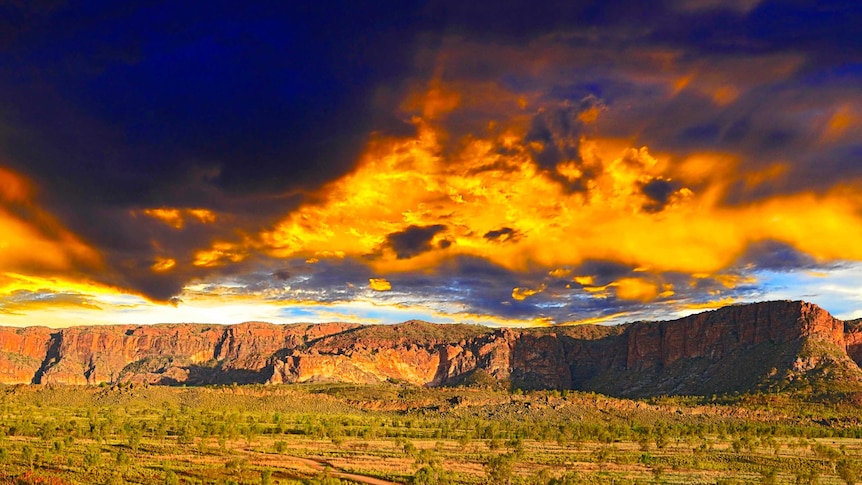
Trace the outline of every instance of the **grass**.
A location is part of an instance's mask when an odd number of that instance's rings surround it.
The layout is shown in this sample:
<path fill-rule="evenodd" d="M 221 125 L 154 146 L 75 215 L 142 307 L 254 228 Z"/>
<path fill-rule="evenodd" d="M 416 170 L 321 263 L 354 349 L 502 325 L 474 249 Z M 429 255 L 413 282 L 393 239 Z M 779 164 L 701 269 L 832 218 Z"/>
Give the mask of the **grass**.
<path fill-rule="evenodd" d="M 317 384 L 281 386 L 165 387 L 70 387 L 18 386 L 0 387 L 0 483 L 90 484 L 163 483 L 212 484 L 281 484 L 352 483 L 366 476 L 393 483 L 511 484 L 638 483 L 809 483 L 844 484 L 862 459 L 862 411 L 846 399 L 810 400 L 789 393 L 714 397 L 668 397 L 639 401 L 610 398 L 592 393 L 546 391 L 514 392 L 484 388 L 428 389 L 401 384 L 366 386 Z"/>

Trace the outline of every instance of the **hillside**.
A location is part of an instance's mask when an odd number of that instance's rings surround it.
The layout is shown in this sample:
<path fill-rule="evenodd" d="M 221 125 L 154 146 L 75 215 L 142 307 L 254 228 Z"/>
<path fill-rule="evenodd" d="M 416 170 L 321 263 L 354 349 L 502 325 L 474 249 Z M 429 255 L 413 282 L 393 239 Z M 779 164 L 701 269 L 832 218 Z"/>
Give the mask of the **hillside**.
<path fill-rule="evenodd" d="M 146 383 L 155 385 L 253 383 L 333 382 L 370 383 L 392 380 L 425 386 L 500 385 L 521 388 L 574 389 L 620 396 L 648 396 L 668 394 L 716 394 L 751 391 L 854 389 L 862 387 L 862 325 L 858 322 L 842 322 L 814 304 L 797 301 L 776 301 L 728 307 L 665 322 L 637 322 L 614 327 L 592 325 L 536 329 L 491 328 L 471 325 L 440 325 L 412 320 L 398 325 L 314 324 L 275 325 L 255 322 L 229 326 L 188 324 L 141 326 L 89 326 L 55 330 L 42 327 L 0 328 L 0 384 L 63 384 Z"/>

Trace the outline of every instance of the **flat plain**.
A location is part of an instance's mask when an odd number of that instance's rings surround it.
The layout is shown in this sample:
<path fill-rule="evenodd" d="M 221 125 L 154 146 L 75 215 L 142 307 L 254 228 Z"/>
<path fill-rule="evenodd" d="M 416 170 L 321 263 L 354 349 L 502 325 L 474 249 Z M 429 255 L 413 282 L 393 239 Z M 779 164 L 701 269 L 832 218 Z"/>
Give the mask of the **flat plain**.
<path fill-rule="evenodd" d="M 425 388 L 399 383 L 374 385 L 316 384 L 268 386 L 171 387 L 151 386 L 8 386 L 0 388 L 0 484 L 335 484 L 339 483 L 400 484 L 471 484 L 684 483 L 721 484 L 744 483 L 854 483 L 862 456 L 862 415 L 853 393 L 814 396 L 798 394 L 756 394 L 719 397 L 663 397 L 637 401 L 612 398 L 592 393 L 548 391 L 515 392 L 491 388 Z"/>

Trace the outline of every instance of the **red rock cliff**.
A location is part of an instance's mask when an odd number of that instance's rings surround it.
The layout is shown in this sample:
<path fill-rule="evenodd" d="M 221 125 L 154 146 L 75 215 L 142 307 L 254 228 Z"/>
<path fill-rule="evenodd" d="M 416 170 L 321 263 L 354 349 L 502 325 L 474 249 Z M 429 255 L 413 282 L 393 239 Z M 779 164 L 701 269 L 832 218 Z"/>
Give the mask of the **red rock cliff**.
<path fill-rule="evenodd" d="M 778 301 L 727 307 L 682 318 L 674 321 L 633 324 L 628 329 L 626 365 L 628 369 L 641 370 L 659 365 L 667 366 L 681 359 L 705 357 L 711 359 L 720 359 L 733 351 L 767 342 L 780 343 L 809 338 L 831 343 L 845 349 L 844 323 L 832 317 L 829 313 L 815 305 L 799 301 Z"/>
<path fill-rule="evenodd" d="M 802 302 L 781 301 L 729 307 L 666 322 L 641 322 L 614 327 L 596 326 L 561 327 L 550 329 L 496 329 L 467 325 L 439 325 L 413 321 L 398 325 L 313 324 L 281 325 L 250 323 L 228 326 L 187 324 L 142 326 L 93 326 L 54 330 L 45 328 L 0 328 L 0 383 L 92 384 L 129 381 L 162 384 L 339 381 L 370 383 L 392 379 L 432 386 L 464 383 L 477 373 L 521 387 L 596 390 L 613 394 L 708 392 L 708 385 L 730 385 L 721 376 L 751 371 L 759 365 L 805 372 L 825 361 L 816 357 L 796 358 L 806 342 L 819 342 L 846 356 L 828 357 L 845 367 L 843 376 L 862 376 L 856 363 L 862 356 L 862 324 L 839 321 L 815 305 Z M 735 380 L 754 386 L 761 376 Z M 751 352 L 770 352 L 769 363 L 758 355 Z"/>

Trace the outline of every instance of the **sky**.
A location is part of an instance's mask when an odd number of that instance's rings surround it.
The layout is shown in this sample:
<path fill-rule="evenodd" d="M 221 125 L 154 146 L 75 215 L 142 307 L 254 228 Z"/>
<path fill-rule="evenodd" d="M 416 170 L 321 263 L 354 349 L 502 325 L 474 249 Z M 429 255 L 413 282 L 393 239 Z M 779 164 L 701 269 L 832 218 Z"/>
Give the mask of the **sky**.
<path fill-rule="evenodd" d="M 862 3 L 849 1 L 667 0 L 500 2 L 440 0 L 391 2 L 53 1 L 0 3 L 0 326 L 181 322 L 236 323 L 245 321 L 394 323 L 411 319 L 522 326 L 667 319 L 731 304 L 777 299 L 800 299 L 817 303 L 842 319 L 862 315 Z"/>

